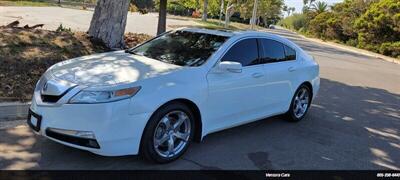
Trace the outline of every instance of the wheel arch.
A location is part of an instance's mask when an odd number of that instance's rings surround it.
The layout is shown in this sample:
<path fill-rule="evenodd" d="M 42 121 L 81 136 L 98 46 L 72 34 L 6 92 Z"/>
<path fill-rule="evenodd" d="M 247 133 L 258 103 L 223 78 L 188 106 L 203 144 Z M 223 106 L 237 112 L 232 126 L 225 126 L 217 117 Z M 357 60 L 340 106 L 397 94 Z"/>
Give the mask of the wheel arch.
<path fill-rule="evenodd" d="M 202 139 L 202 130 L 203 126 L 202 122 L 202 118 L 200 110 L 197 105 L 197 104 L 190 100 L 185 98 L 177 98 L 168 101 L 159 106 L 152 114 L 150 117 L 152 117 L 156 111 L 172 103 L 177 102 L 181 103 L 189 107 L 195 117 L 195 124 L 194 139 L 192 139 L 196 142 L 200 142 Z M 148 121 L 146 124 L 146 128 L 148 123 Z"/>
<path fill-rule="evenodd" d="M 307 86 L 310 90 L 311 96 L 311 101 L 313 98 L 313 89 L 312 84 L 308 81 L 303 82 L 302 84 L 300 84 L 298 88 L 303 85 Z"/>

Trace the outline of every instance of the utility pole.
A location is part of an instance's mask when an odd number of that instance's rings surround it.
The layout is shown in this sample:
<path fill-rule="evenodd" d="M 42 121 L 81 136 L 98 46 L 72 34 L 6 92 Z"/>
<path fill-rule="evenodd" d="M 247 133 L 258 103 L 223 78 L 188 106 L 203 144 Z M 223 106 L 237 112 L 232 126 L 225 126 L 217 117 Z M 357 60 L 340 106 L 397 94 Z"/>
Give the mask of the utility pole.
<path fill-rule="evenodd" d="M 252 17 L 250 21 L 250 29 L 254 29 L 256 22 L 257 17 L 255 16 L 257 16 L 258 0 L 254 0 L 254 4 L 253 8 Z"/>

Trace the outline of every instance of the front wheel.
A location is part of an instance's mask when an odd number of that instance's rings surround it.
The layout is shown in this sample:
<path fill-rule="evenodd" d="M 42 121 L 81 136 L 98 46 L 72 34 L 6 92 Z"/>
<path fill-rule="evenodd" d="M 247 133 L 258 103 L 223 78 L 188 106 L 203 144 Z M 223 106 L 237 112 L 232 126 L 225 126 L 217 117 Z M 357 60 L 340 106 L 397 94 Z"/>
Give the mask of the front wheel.
<path fill-rule="evenodd" d="M 289 121 L 293 122 L 297 122 L 303 119 L 307 112 L 310 106 L 312 96 L 311 91 L 309 87 L 303 84 L 297 89 L 291 103 L 289 111 L 286 114 L 288 118 Z"/>
<path fill-rule="evenodd" d="M 178 158 L 185 152 L 193 138 L 194 133 L 194 117 L 192 113 L 188 107 L 181 103 L 171 103 L 161 108 L 155 112 L 149 121 L 142 138 L 141 151 L 142 155 L 147 159 L 159 163 L 165 163 L 170 162 Z"/>

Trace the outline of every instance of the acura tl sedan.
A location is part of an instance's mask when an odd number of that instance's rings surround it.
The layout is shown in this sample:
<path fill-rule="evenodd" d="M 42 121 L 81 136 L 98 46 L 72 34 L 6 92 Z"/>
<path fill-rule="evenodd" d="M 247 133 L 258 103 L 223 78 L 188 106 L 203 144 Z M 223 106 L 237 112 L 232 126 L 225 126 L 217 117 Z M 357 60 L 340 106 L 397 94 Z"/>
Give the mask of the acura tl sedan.
<path fill-rule="evenodd" d="M 42 75 L 35 88 L 27 123 L 37 133 L 59 143 L 105 156 L 133 155 L 139 154 L 152 161 L 159 163 L 165 163 L 175 160 L 181 156 L 192 142 L 200 142 L 207 134 L 273 116 L 283 114 L 286 120 L 295 122 L 302 120 L 306 114 L 319 88 L 319 67 L 312 57 L 308 55 L 294 43 L 282 37 L 262 32 L 246 31 L 236 32 L 189 28 L 182 28 L 165 33 L 126 51 L 117 51 L 75 58 L 55 64 Z"/>

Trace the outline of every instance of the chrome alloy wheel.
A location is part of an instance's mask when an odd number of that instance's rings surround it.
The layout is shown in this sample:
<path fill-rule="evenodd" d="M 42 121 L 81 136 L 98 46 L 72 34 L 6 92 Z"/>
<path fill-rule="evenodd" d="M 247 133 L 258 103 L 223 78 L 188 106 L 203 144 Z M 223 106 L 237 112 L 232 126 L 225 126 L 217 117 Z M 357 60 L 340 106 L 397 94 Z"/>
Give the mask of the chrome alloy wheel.
<path fill-rule="evenodd" d="M 295 96 L 293 108 L 293 112 L 296 118 L 301 118 L 306 112 L 309 106 L 310 95 L 309 94 L 308 89 L 307 89 L 303 87 L 303 88 L 300 89 Z"/>
<path fill-rule="evenodd" d="M 191 130 L 191 122 L 188 116 L 185 112 L 178 110 L 172 111 L 166 114 L 160 121 L 157 125 L 154 134 L 153 139 L 153 143 L 155 151 L 161 156 L 167 158 L 172 157 L 180 153 L 184 148 L 187 144 L 190 136 Z"/>

